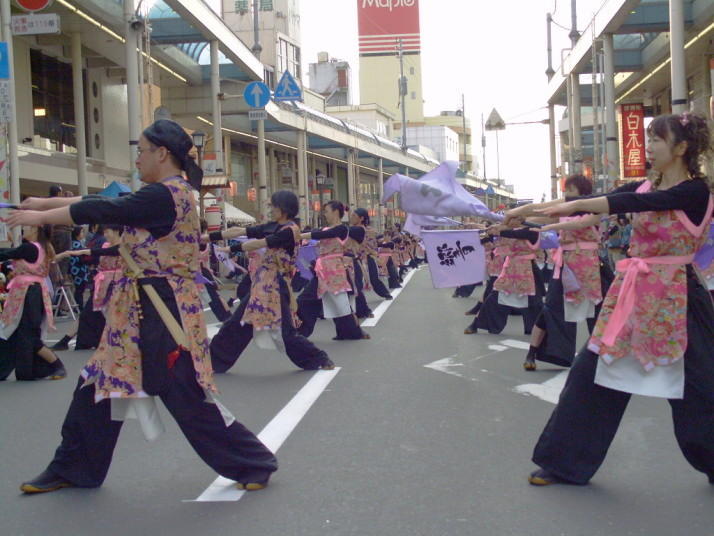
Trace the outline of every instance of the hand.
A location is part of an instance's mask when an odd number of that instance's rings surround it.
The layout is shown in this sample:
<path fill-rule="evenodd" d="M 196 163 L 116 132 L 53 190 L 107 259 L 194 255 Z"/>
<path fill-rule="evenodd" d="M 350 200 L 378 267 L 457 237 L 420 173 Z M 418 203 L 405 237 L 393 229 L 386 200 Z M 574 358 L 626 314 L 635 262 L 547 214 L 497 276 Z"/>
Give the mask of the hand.
<path fill-rule="evenodd" d="M 536 211 L 544 216 L 551 217 L 563 217 L 571 215 L 573 213 L 578 211 L 578 200 L 575 201 L 567 202 L 554 205 L 541 209 L 537 209 Z"/>
<path fill-rule="evenodd" d="M 553 230 L 557 230 L 556 226 L 558 225 L 556 224 L 550 224 L 540 227 L 539 231 L 542 232 L 550 231 Z"/>
<path fill-rule="evenodd" d="M 11 228 L 24 225 L 33 226 L 45 225 L 45 213 L 41 211 L 31 210 L 16 210 L 11 212 L 7 219 L 8 224 Z"/>
<path fill-rule="evenodd" d="M 20 209 L 29 210 L 41 211 L 49 209 L 48 199 L 44 198 L 33 197 L 29 197 L 24 200 L 19 205 Z"/>
<path fill-rule="evenodd" d="M 211 242 L 208 234 L 201 234 L 200 237 L 200 242 L 205 243 Z"/>
<path fill-rule="evenodd" d="M 71 252 L 69 250 L 55 255 L 55 261 L 59 261 L 66 258 L 71 255 Z"/>

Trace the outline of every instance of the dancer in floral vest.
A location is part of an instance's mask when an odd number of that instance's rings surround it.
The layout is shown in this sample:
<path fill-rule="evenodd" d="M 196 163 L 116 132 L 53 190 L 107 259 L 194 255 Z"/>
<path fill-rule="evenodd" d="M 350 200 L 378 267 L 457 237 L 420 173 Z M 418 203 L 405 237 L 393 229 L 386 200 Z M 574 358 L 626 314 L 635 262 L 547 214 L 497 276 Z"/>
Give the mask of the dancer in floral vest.
<path fill-rule="evenodd" d="M 353 292 L 355 277 L 355 269 L 351 258 L 345 257 L 345 246 L 349 239 L 349 228 L 341 222 L 345 212 L 345 207 L 340 201 L 332 200 L 325 205 L 324 211 L 328 227 L 322 230 L 315 230 L 302 234 L 303 239 L 319 240 L 319 256 L 316 263 L 315 270 L 317 277 L 317 297 L 321 299 L 324 318 L 333 319 L 336 330 L 335 340 L 370 339 L 369 335 L 361 329 L 354 315 L 354 307 L 350 296 Z M 314 325 L 316 319 L 314 310 L 311 317 L 307 311 L 301 316 Z"/>
<path fill-rule="evenodd" d="M 487 330 L 490 334 L 498 334 L 505 328 L 509 313 L 514 310 L 519 310 L 523 317 L 524 334 L 530 334 L 535 321 L 542 307 L 542 298 L 545 291 L 540 272 L 535 263 L 535 254 L 539 247 L 539 233 L 528 229 L 508 229 L 501 225 L 495 225 L 488 228 L 488 233 L 500 237 L 498 245 L 501 254 L 507 251 L 500 248 L 508 248 L 501 271 L 493 285 L 493 290 L 487 297 L 473 322 L 463 333 L 469 334 L 476 333 L 479 328 Z"/>
<path fill-rule="evenodd" d="M 114 284 L 123 276 L 124 264 L 120 257 L 118 247 L 124 227 L 120 225 L 103 225 L 102 232 L 107 239 L 98 247 L 90 249 L 68 250 L 58 255 L 58 258 L 73 256 L 88 256 L 90 260 L 84 262 L 98 266 L 93 281 L 93 286 L 88 301 L 81 311 L 75 328 L 51 347 L 55 350 L 68 350 L 68 345 L 72 338 L 77 337 L 75 350 L 98 348 L 106 322 L 105 314 Z"/>
<path fill-rule="evenodd" d="M 160 398 L 198 455 L 217 473 L 236 482 L 238 489 L 256 490 L 264 488 L 277 466 L 275 456 L 216 400 L 205 322 L 195 279 L 199 269 L 199 221 L 192 188 L 200 188 L 202 173 L 188 154 L 192 146 L 191 137 L 176 122 L 159 119 L 145 130 L 139 140 L 136 166 L 147 186 L 132 194 L 115 199 L 88 198 L 28 199 L 10 218 L 10 224 L 64 224 L 113 223 L 127 226 L 121 238 L 120 251 L 129 268 L 114 286 L 107 310 L 107 323 L 99 347 L 83 370 L 62 429 L 62 441 L 47 469 L 37 477 L 21 485 L 25 493 L 47 492 L 70 486 L 99 487 L 105 479 L 122 424 L 122 415 L 137 414 L 147 440 L 155 437 L 162 428 L 156 420 L 155 396 Z M 181 176 L 185 172 L 190 179 L 191 185 Z"/>
<path fill-rule="evenodd" d="M 299 208 L 297 196 L 290 191 L 282 190 L 274 193 L 271 197 L 272 222 L 246 228 L 235 227 L 212 233 L 208 237 L 213 241 L 246 236 L 251 240 L 231 246 L 232 252 L 243 251 L 249 254 L 250 295 L 241 300 L 240 305 L 212 340 L 210 348 L 213 365 L 216 372 L 222 373 L 231 368 L 254 337 L 259 348 L 284 351 L 290 360 L 297 366 L 305 370 L 334 369 L 334 364 L 325 353 L 297 331 L 297 303 L 290 285 L 297 269 L 295 263 L 300 240 L 300 231 L 293 219 L 297 216 Z"/>
<path fill-rule="evenodd" d="M 556 220 L 541 217 L 533 219 L 543 223 L 554 222 L 541 228 L 541 231 L 559 230 L 559 247 L 553 256 L 554 264 L 553 274 L 547 292 L 543 309 L 536 321 L 531 338 L 530 347 L 523 365 L 526 371 L 536 370 L 536 359 L 562 366 L 570 366 L 576 352 L 577 323 L 586 321 L 591 333 L 603 298 L 613 278 L 609 266 L 601 262 L 598 252 L 601 246 L 599 229 L 600 215 L 581 214 Z M 581 175 L 572 175 L 565 180 L 565 198 L 571 199 L 592 195 L 592 181 Z M 507 217 L 530 218 L 539 214 L 535 211 L 545 208 L 548 204 L 530 204 L 513 209 L 507 213 Z"/>
<path fill-rule="evenodd" d="M 534 450 L 533 461 L 541 468 L 530 474 L 529 480 L 534 486 L 561 483 L 586 484 L 602 464 L 632 394 L 669 399 L 675 435 L 686 460 L 714 484 L 714 360 L 712 354 L 714 335 L 714 309 L 710 295 L 695 273 L 692 263 L 695 254 L 706 240 L 714 205 L 707 179 L 700 172 L 700 157 L 710 149 L 710 136 L 706 121 L 698 116 L 686 113 L 656 117 L 649 125 L 646 153 L 654 171 L 652 180 L 629 183 L 606 195 L 556 204 L 542 212 L 549 217 L 565 217 L 581 211 L 602 214 L 635 213 L 629 253 L 631 257 L 618 261 L 616 277 L 606 296 L 591 338 L 575 359 L 558 403 Z"/>
<path fill-rule="evenodd" d="M 15 369 L 15 380 L 26 381 L 45 378 L 55 380 L 64 378 L 66 374 L 63 364 L 56 354 L 43 343 L 42 336 L 47 327 L 54 329 L 54 321 L 47 281 L 50 263 L 54 256 L 54 250 L 44 229 L 40 227 L 31 225 L 23 227 L 23 242 L 19 247 L 0 250 L 0 261 L 13 260 L 13 269 L 14 275 L 8 286 L 8 294 L 0 319 L 0 338 L 5 340 L 0 342 L 0 380 L 4 380 Z"/>
<path fill-rule="evenodd" d="M 362 243 L 361 256 L 364 265 L 366 265 L 366 270 L 363 270 L 365 279 L 368 275 L 372 288 L 376 294 L 386 300 L 391 300 L 392 296 L 386 286 L 380 279 L 380 275 L 378 265 L 379 249 L 376 231 L 370 225 L 370 218 L 366 209 L 362 208 L 356 208 L 350 216 L 350 221 L 352 226 L 360 227 L 365 230 L 365 238 Z"/>

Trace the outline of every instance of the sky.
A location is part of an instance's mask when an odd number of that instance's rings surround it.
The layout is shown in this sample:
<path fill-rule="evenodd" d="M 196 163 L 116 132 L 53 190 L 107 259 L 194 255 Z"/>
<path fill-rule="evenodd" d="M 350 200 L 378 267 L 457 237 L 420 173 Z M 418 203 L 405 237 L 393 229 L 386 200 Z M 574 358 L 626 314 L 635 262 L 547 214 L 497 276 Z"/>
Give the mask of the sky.
<path fill-rule="evenodd" d="M 424 108 L 425 115 L 438 115 L 441 110 L 455 110 L 461 107 L 461 94 L 465 96 L 466 115 L 471 122 L 474 142 L 473 149 L 483 174 L 480 140 L 481 113 L 486 117 L 494 107 L 507 123 L 547 119 L 547 88 L 546 13 L 552 12 L 556 22 L 570 28 L 571 0 L 513 0 L 494 2 L 486 0 L 419 0 Z M 550 199 L 550 167 L 547 125 L 513 125 L 498 133 L 499 156 L 497 160 L 495 132 L 487 132 L 486 171 L 489 178 L 496 178 L 500 168 L 500 178 L 513 185 L 518 197 L 540 200 L 543 194 Z M 359 68 L 357 19 L 357 0 L 300 0 L 302 53 L 304 82 L 307 86 L 307 64 L 316 62 L 318 51 L 327 51 L 331 57 L 349 61 L 352 71 L 353 104 L 359 104 Z M 578 30 L 587 26 L 603 0 L 577 0 Z M 560 64 L 561 50 L 571 46 L 567 30 L 553 26 L 553 62 L 555 70 Z M 556 120 L 562 116 L 562 109 L 556 109 Z"/>

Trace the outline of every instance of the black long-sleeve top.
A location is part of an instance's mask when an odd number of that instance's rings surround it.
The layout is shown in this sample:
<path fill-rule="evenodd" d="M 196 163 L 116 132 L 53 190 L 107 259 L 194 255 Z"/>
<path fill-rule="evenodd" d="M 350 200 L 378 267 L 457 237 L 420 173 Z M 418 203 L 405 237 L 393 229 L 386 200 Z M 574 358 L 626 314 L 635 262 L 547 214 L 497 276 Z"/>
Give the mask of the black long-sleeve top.
<path fill-rule="evenodd" d="M 39 257 L 39 249 L 32 243 L 24 240 L 21 245 L 15 248 L 0 248 L 0 262 L 11 260 L 24 260 L 31 264 L 36 262 Z"/>
<path fill-rule="evenodd" d="M 605 195 L 607 196 L 610 214 L 619 213 L 674 210 L 682 210 L 691 222 L 697 225 L 701 224 L 705 215 L 710 194 L 708 186 L 703 180 L 694 179 L 685 181 L 668 189 L 651 191 L 647 193 L 636 193 L 635 191 L 644 181 L 628 183 Z"/>
<path fill-rule="evenodd" d="M 348 226 L 341 224 L 334 227 L 324 230 L 315 230 L 311 231 L 311 238 L 317 240 L 333 238 L 337 238 L 341 240 L 345 240 L 349 233 Z"/>
<path fill-rule="evenodd" d="M 513 230 L 504 230 L 499 233 L 501 237 L 508 238 L 528 240 L 532 244 L 536 244 L 540 236 L 538 232 L 526 229 L 515 229 Z"/>
<path fill-rule="evenodd" d="M 154 183 L 146 185 L 136 192 L 119 198 L 109 198 L 92 195 L 83 197 L 81 201 L 70 206 L 70 214 L 74 222 L 79 225 L 94 223 L 117 224 L 146 229 L 157 239 L 167 235 L 171 230 L 177 217 L 175 205 L 172 194 L 163 183 Z"/>
<path fill-rule="evenodd" d="M 295 246 L 295 238 L 292 229 L 286 224 L 281 224 L 277 222 L 269 222 L 265 224 L 248 227 L 246 229 L 246 237 L 253 239 L 265 239 L 267 248 L 281 248 L 286 249 L 292 256 Z M 209 233 L 209 239 L 212 241 L 222 240 L 222 235 L 220 231 Z M 230 246 L 231 253 L 242 251 L 243 243 L 238 243 Z"/>
<path fill-rule="evenodd" d="M 364 228 L 359 226 L 349 226 L 349 237 L 355 240 L 359 244 L 363 243 L 366 236 L 366 232 Z"/>
<path fill-rule="evenodd" d="M 99 247 L 90 249 L 90 264 L 98 264 L 100 259 L 99 258 L 103 256 L 120 256 L 118 243 L 117 245 L 111 246 L 105 248 Z"/>

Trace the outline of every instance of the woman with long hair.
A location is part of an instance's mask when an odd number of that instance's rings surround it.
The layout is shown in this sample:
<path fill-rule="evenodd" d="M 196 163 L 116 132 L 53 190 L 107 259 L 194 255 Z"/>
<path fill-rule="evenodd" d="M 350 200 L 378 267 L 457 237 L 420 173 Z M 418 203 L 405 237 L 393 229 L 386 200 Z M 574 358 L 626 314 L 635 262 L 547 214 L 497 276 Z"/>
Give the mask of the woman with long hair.
<path fill-rule="evenodd" d="M 49 230 L 43 227 L 25 224 L 22 229 L 23 241 L 18 247 L 0 250 L 0 261 L 13 260 L 13 276 L 8 286 L 8 295 L 0 319 L 0 338 L 5 339 L 0 345 L 0 380 L 4 380 L 14 369 L 16 379 L 22 381 L 47 378 L 55 380 L 65 378 L 66 372 L 63 364 L 53 351 L 44 344 L 42 337 L 47 328 L 55 329 L 50 296 L 47 282 L 50 264 L 54 261 L 54 250 L 50 241 Z"/>
<path fill-rule="evenodd" d="M 696 253 L 706 241 L 714 204 L 707 179 L 701 172 L 700 159 L 710 148 L 710 133 L 705 119 L 689 113 L 656 117 L 648 126 L 646 155 L 653 169 L 653 179 L 628 183 L 605 195 L 554 204 L 541 210 L 548 217 L 566 217 L 581 212 L 599 214 L 634 213 L 629 257 L 617 262 L 617 274 L 605 298 L 591 337 L 574 361 L 558 403 L 534 449 L 533 460 L 540 468 L 530 474 L 529 483 L 540 486 L 563 482 L 583 485 L 589 481 L 603 462 L 632 394 L 668 399 L 671 408 L 675 435 L 686 460 L 714 484 L 714 361 L 711 349 L 714 338 L 714 308 L 711 297 L 695 272 L 692 262 Z"/>

